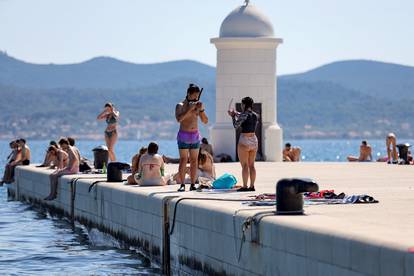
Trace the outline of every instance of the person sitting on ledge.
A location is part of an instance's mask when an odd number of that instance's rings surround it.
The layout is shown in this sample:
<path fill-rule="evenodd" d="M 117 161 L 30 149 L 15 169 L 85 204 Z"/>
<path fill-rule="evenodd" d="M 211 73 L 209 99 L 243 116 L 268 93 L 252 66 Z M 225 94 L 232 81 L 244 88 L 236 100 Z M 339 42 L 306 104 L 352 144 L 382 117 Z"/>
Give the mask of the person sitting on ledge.
<path fill-rule="evenodd" d="M 133 156 L 131 163 L 132 163 L 131 168 L 131 175 L 127 177 L 127 183 L 130 185 L 138 184 L 135 180 L 134 174 L 138 173 L 139 162 L 143 154 L 147 153 L 147 148 L 142 146 L 138 153 Z"/>
<path fill-rule="evenodd" d="M 285 149 L 283 151 L 283 161 L 286 162 L 299 162 L 301 157 L 301 148 L 299 147 L 292 147 L 290 143 L 286 143 L 285 145 Z"/>
<path fill-rule="evenodd" d="M 196 184 L 198 181 L 198 177 L 201 177 L 206 178 L 209 180 L 215 180 L 216 176 L 213 158 L 208 152 L 201 150 L 198 156 L 198 164 L 197 177 Z M 186 177 L 183 181 L 180 177 L 180 173 L 178 171 L 169 181 L 173 181 L 168 184 L 182 183 L 189 184 L 191 183 L 191 179 Z M 185 175 L 191 176 L 190 175 L 190 167 L 186 167 Z"/>
<path fill-rule="evenodd" d="M 359 157 L 353 156 L 348 156 L 347 159 L 350 162 L 357 162 L 355 161 L 362 162 L 369 162 L 373 160 L 372 157 L 372 149 L 370 145 L 368 144 L 366 140 L 363 140 L 360 146 L 360 153 Z"/>
<path fill-rule="evenodd" d="M 52 140 L 49 142 L 49 146 L 47 150 L 46 149 L 46 154 L 44 160 L 42 164 L 35 167 L 47 167 L 52 166 L 52 164 L 56 165 L 56 157 L 53 152 L 50 151 L 50 146 L 54 146 L 58 148 L 60 146 L 55 142 L 57 141 Z"/>
<path fill-rule="evenodd" d="M 155 142 L 151 142 L 148 146 L 147 153 L 141 156 L 139 161 L 138 172 L 134 175 L 136 183 L 141 186 L 161 186 L 166 185 L 166 179 L 164 176 L 164 162 L 162 156 L 158 154 L 158 146 Z"/>
<path fill-rule="evenodd" d="M 2 182 L 0 182 L 1 186 L 4 183 L 9 184 L 14 182 L 14 176 L 15 168 L 16 166 L 25 165 L 30 165 L 31 153 L 30 149 L 26 144 L 26 140 L 22 138 L 16 141 L 17 145 L 17 151 L 16 155 L 15 160 L 6 165 L 4 176 Z"/>
<path fill-rule="evenodd" d="M 11 168 L 10 164 L 15 161 L 17 157 L 19 152 L 18 145 L 18 141 L 16 140 L 9 142 L 9 145 L 11 149 L 11 153 L 8 155 L 7 159 L 7 163 L 6 165 L 4 174 L 3 179 L 4 180 L 0 181 L 0 186 L 2 186 L 4 182 L 5 183 L 9 183 L 13 182 L 13 179 L 11 177 Z"/>
<path fill-rule="evenodd" d="M 60 176 L 67 175 L 77 174 L 79 171 L 79 158 L 77 154 L 74 149 L 70 146 L 69 142 L 66 138 L 62 138 L 59 142 L 61 149 L 65 151 L 68 155 L 68 160 L 67 164 L 64 168 L 60 169 L 58 169 L 49 176 L 50 178 L 50 194 L 43 200 L 54 200 L 57 196 L 57 190 L 58 180 Z"/>
<path fill-rule="evenodd" d="M 77 155 L 80 162 L 82 159 L 79 149 L 75 146 L 75 139 L 72 137 L 67 137 L 67 139 L 69 143 L 69 144 Z"/>
<path fill-rule="evenodd" d="M 212 145 L 208 143 L 208 142 L 207 138 L 203 137 L 205 138 L 202 138 L 200 146 L 200 151 L 202 150 L 207 152 L 213 157 L 214 157 Z"/>
<path fill-rule="evenodd" d="M 66 167 L 68 162 L 68 153 L 67 153 L 59 147 L 53 145 L 49 147 L 48 152 L 52 158 L 53 160 L 49 167 L 53 168 L 62 169 Z"/>
<path fill-rule="evenodd" d="M 216 176 L 215 171 L 214 163 L 212 155 L 208 152 L 201 149 L 198 158 L 198 177 L 202 177 L 214 180 Z"/>

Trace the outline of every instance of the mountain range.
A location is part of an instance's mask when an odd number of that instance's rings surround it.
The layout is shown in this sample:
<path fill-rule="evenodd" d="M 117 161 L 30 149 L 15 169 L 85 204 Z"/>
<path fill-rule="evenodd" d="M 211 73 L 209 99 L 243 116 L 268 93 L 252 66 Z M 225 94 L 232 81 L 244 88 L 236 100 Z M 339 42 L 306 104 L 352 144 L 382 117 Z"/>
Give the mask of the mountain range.
<path fill-rule="evenodd" d="M 3 98 L 0 102 L 0 138 L 23 136 L 31 138 L 47 138 L 51 136 L 74 135 L 83 138 L 100 138 L 104 124 L 97 123 L 95 119 L 105 101 L 114 102 L 121 111 L 122 117 L 121 123 L 123 138 L 130 139 L 140 136 L 144 138 L 173 138 L 177 125 L 173 119 L 175 103 L 183 98 L 188 84 L 192 82 L 202 85 L 205 89 L 202 97 L 205 102 L 210 119 L 214 122 L 215 108 L 215 68 L 195 61 L 185 60 L 153 64 L 135 64 L 107 57 L 98 57 L 81 63 L 65 65 L 27 63 L 11 57 L 4 53 L 0 53 L 0 94 Z M 278 120 L 282 127 L 287 138 L 372 138 L 384 137 L 388 131 L 394 131 L 400 136 L 408 137 L 414 135 L 412 120 L 414 113 L 412 107 L 414 103 L 414 67 L 366 60 L 351 60 L 331 63 L 303 73 L 281 76 L 278 80 Z M 207 135 L 208 127 L 202 130 Z"/>

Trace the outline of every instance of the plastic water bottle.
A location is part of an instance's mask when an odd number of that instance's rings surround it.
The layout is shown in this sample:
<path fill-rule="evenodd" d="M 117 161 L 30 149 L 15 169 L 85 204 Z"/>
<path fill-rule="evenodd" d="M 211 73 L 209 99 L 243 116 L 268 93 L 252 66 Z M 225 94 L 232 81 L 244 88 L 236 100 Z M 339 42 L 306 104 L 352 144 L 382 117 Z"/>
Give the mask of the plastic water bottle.
<path fill-rule="evenodd" d="M 102 173 L 105 174 L 107 173 L 106 163 L 104 162 L 103 164 Z"/>

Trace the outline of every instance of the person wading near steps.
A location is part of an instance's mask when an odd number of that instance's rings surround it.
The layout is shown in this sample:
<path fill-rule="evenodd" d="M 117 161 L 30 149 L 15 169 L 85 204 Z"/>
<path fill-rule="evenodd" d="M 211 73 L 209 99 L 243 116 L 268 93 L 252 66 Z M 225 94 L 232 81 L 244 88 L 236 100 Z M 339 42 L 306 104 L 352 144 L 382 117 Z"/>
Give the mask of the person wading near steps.
<path fill-rule="evenodd" d="M 190 176 L 191 182 L 190 191 L 195 190 L 195 184 L 197 176 L 198 162 L 198 158 L 201 136 L 198 127 L 198 119 L 199 117 L 202 123 L 207 124 L 208 122 L 208 118 L 205 112 L 205 108 L 203 104 L 200 100 L 200 97 L 203 89 L 201 89 L 197 86 L 193 84 L 190 84 L 187 90 L 186 99 L 176 105 L 175 113 L 176 119 L 180 126 L 177 136 L 177 141 L 180 159 L 179 166 L 179 178 L 181 182 L 178 191 L 185 191 L 185 185 L 183 181 L 185 179 L 186 167 L 189 157 L 190 163 Z"/>
<path fill-rule="evenodd" d="M 43 200 L 54 200 L 57 196 L 57 190 L 58 180 L 60 176 L 66 175 L 77 174 L 79 171 L 79 158 L 77 153 L 69 143 L 69 142 L 66 138 L 62 138 L 59 142 L 61 149 L 67 153 L 68 161 L 66 167 L 62 168 L 63 169 L 58 169 L 50 175 L 50 194 Z"/>

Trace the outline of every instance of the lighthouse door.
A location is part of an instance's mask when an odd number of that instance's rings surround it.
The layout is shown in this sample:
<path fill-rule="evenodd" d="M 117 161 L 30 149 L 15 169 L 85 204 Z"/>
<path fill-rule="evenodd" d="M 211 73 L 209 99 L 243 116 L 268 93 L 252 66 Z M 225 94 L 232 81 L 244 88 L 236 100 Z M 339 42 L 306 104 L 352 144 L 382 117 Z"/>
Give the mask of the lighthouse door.
<path fill-rule="evenodd" d="M 258 124 L 256 130 L 256 135 L 258 139 L 258 149 L 256 159 L 256 161 L 261 161 L 263 160 L 262 147 L 262 117 L 261 115 L 262 111 L 262 107 L 261 103 L 254 103 L 253 106 L 253 111 L 257 113 L 259 115 L 259 119 Z M 236 154 L 237 152 L 237 147 L 241 131 L 242 130 L 238 129 L 236 131 Z M 241 103 L 236 103 L 236 111 L 241 112 Z M 239 161 L 237 154 L 236 155 L 236 161 Z"/>

